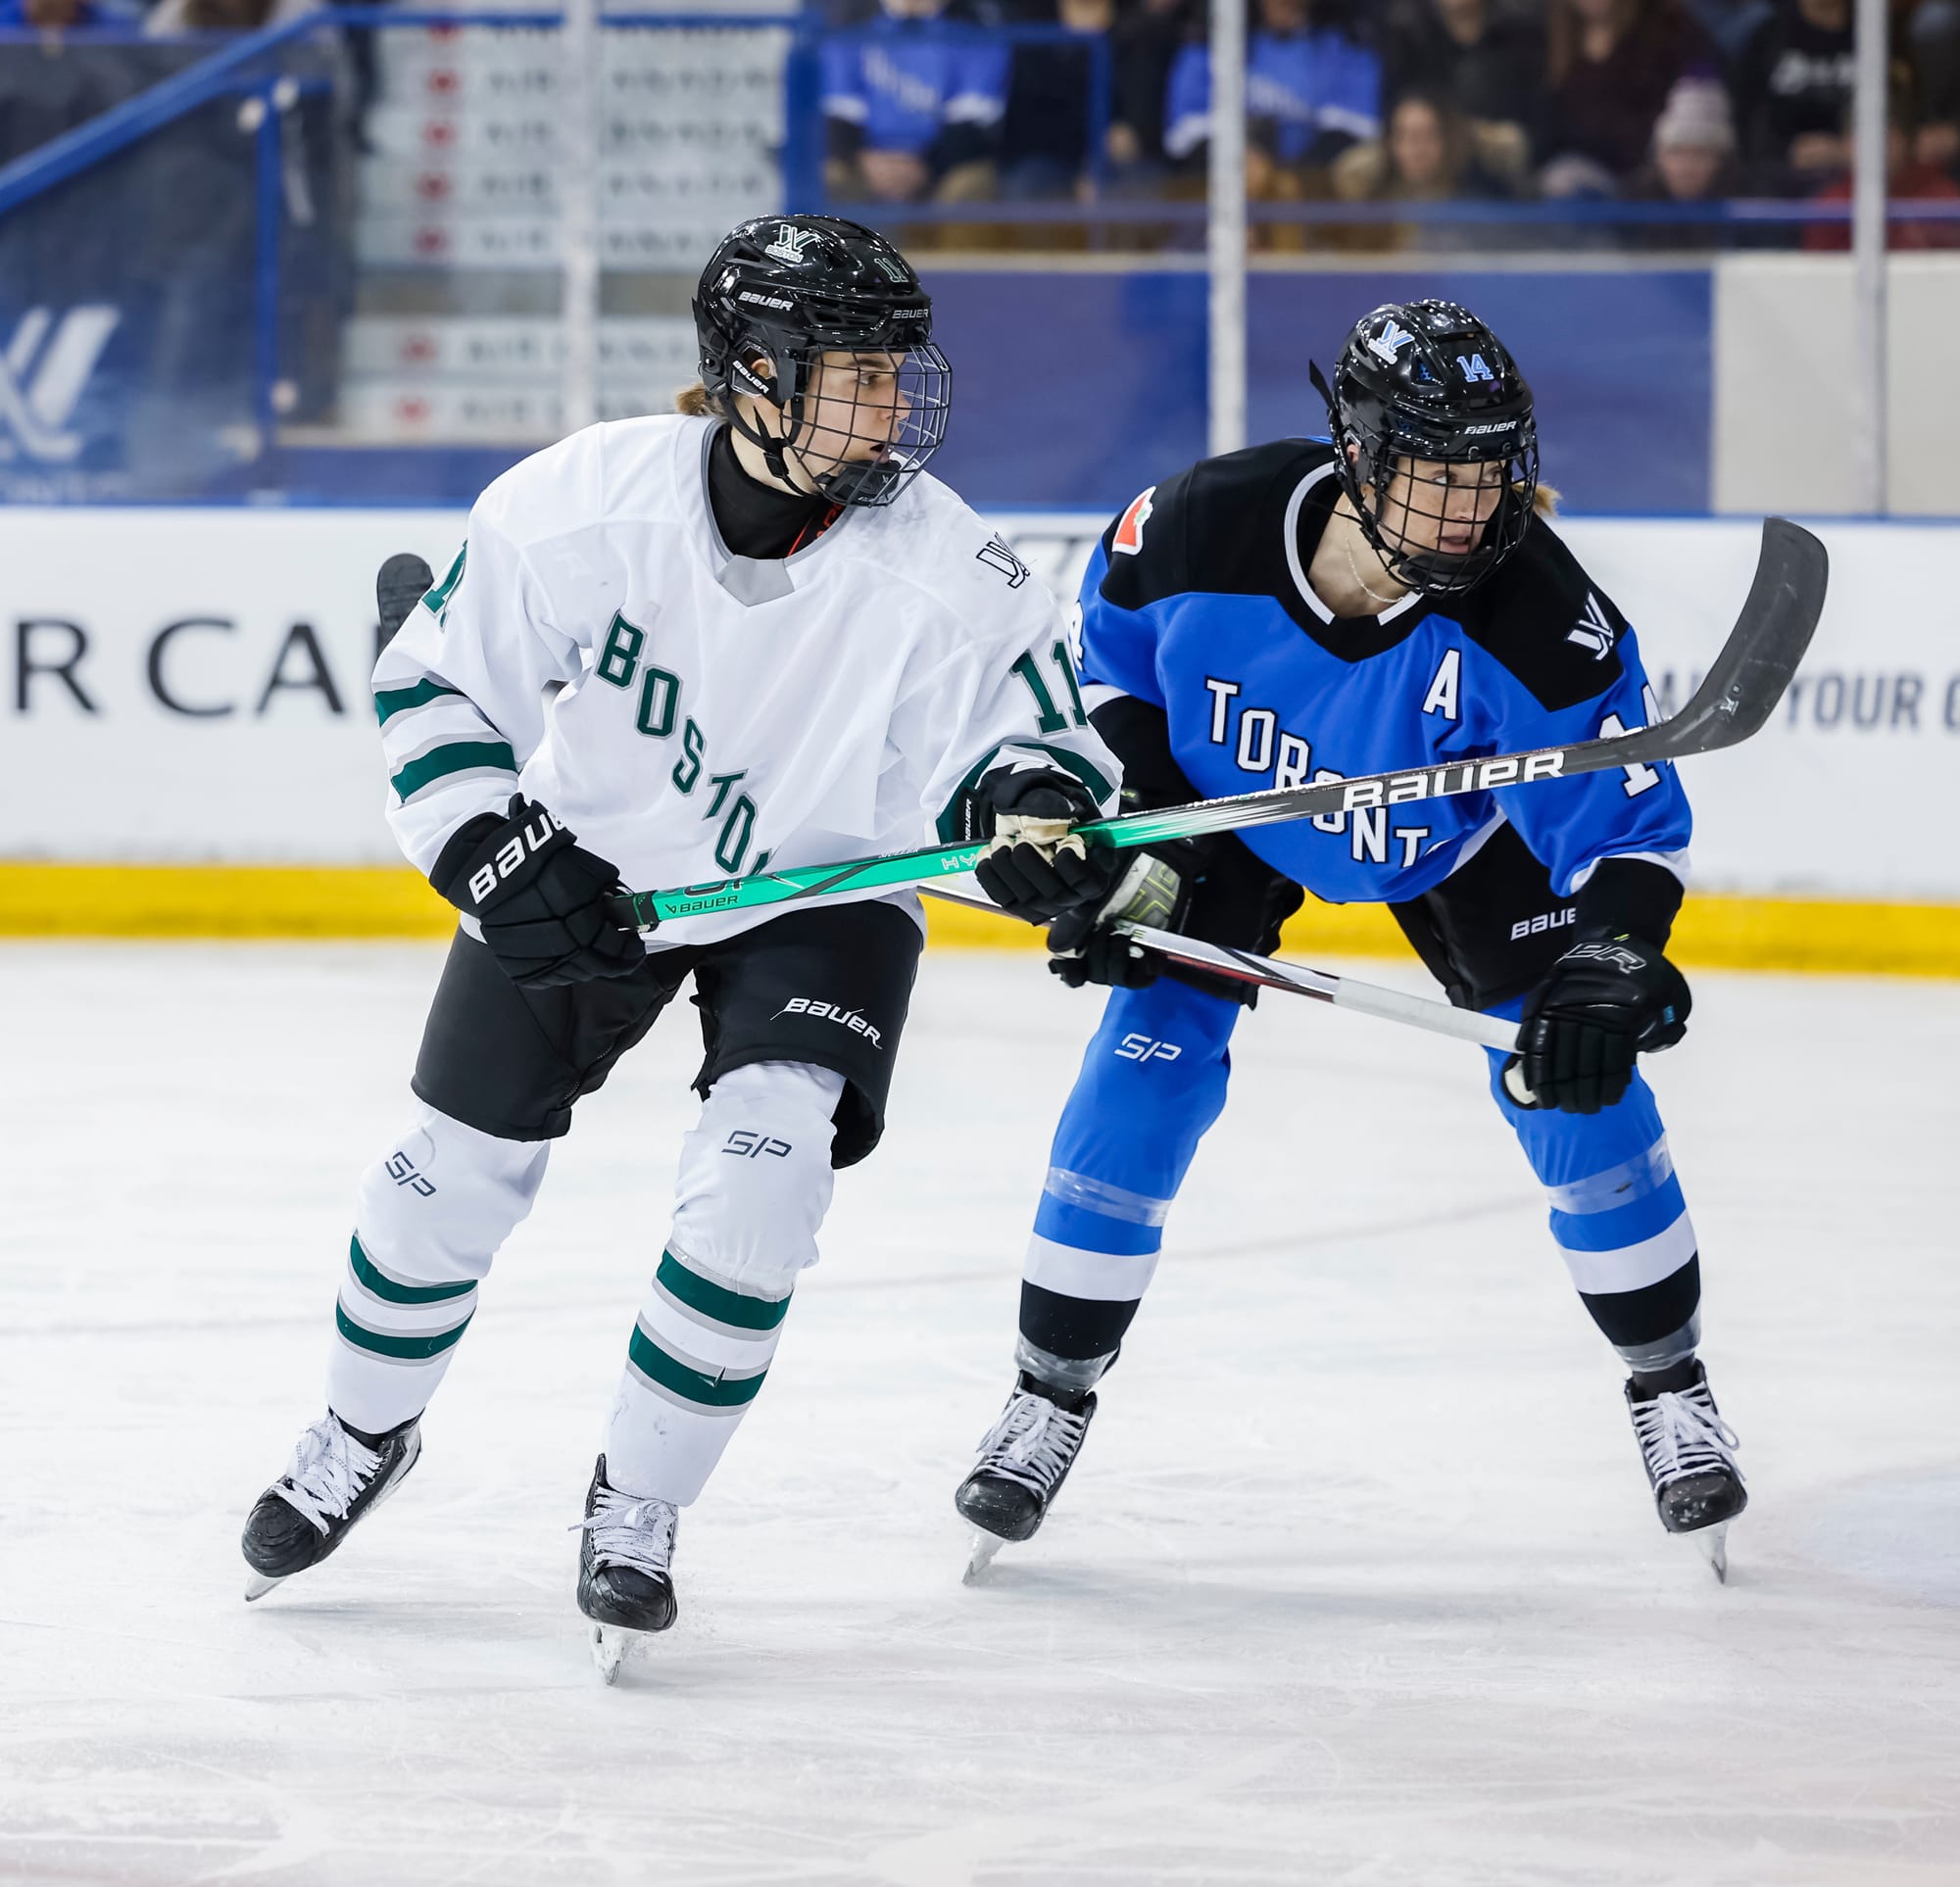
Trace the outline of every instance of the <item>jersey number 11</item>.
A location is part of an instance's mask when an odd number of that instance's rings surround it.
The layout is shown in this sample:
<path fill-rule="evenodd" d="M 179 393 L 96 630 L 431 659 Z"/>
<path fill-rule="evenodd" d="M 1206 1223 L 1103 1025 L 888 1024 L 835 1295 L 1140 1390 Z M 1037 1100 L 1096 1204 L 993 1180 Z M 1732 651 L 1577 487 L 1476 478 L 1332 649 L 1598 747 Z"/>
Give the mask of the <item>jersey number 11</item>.
<path fill-rule="evenodd" d="M 1044 680 L 1032 653 L 1024 653 L 1012 663 L 1012 670 L 1031 691 L 1039 712 L 1038 732 L 1044 736 L 1062 731 L 1068 723 Z M 1052 648 L 1051 658 L 1065 683 L 1072 706 L 1072 722 L 1079 727 L 1086 725 L 1088 719 L 1066 642 L 1058 638 Z"/>

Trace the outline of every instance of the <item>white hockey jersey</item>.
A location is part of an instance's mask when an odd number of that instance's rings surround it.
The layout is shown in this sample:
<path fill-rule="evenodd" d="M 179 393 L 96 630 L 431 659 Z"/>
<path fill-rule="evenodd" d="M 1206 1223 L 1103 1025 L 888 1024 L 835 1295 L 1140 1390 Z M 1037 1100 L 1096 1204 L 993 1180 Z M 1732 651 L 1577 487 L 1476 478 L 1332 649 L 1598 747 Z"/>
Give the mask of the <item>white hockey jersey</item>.
<path fill-rule="evenodd" d="M 464 550 L 381 655 L 372 678 L 389 781 L 388 819 L 407 857 L 426 872 L 458 827 L 524 793 L 561 818 L 583 847 L 614 863 L 629 889 L 653 891 L 951 842 L 960 794 L 995 765 L 1062 766 L 1111 811 L 1120 770 L 1084 716 L 1063 624 L 1053 597 L 963 501 L 922 473 L 889 507 L 849 508 L 815 541 L 783 561 L 733 556 L 722 542 L 707 500 L 707 452 L 716 421 L 674 414 L 594 425 L 524 460 L 488 487 L 473 508 Z M 680 919 L 662 928 L 655 944 L 701 944 L 766 922 L 781 906 Z M 915 895 L 890 891 L 856 894 L 900 901 L 919 917 Z"/>

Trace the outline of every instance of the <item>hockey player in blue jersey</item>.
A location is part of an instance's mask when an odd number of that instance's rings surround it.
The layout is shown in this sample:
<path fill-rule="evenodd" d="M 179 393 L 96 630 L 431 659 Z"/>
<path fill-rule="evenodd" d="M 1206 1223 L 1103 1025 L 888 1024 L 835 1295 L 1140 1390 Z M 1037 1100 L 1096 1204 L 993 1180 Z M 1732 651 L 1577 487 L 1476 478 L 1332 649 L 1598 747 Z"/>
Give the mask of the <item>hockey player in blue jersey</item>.
<path fill-rule="evenodd" d="M 1229 1040 L 1250 993 L 1140 949 L 1108 927 L 1126 916 L 1236 947 L 1269 952 L 1305 889 L 1332 902 L 1385 902 L 1454 1003 L 1521 1020 L 1521 1057 L 1492 1056 L 1492 1092 L 1546 1192 L 1552 1234 L 1589 1313 L 1628 1367 L 1627 1404 L 1663 1525 L 1695 1538 L 1722 1572 L 1724 1531 L 1747 1496 L 1700 1360 L 1698 1249 L 1653 1097 L 1634 1059 L 1682 1039 L 1690 990 L 1663 952 L 1682 897 L 1691 818 L 1673 767 L 1639 767 L 1272 826 L 1143 852 L 1105 904 L 1050 931 L 1051 966 L 1069 983 L 1113 986 L 1058 1128 L 1024 1267 L 1015 1386 L 956 1504 L 980 1530 L 976 1558 L 1034 1533 L 1083 1443 L 1097 1393 L 1154 1274 L 1165 1220 L 1199 1142 L 1225 1103 Z M 1575 742 L 1648 724 L 1655 712 L 1631 628 L 1547 523 L 1530 389 L 1495 335 L 1460 306 L 1423 301 L 1376 309 L 1348 334 L 1327 397 L 1334 443 L 1291 438 L 1200 462 L 1137 497 L 1100 541 L 1080 590 L 1083 694 L 1098 730 L 1123 763 L 1126 810 Z M 1126 1056 L 1136 1038 L 1179 1044 L 1176 1058 Z"/>

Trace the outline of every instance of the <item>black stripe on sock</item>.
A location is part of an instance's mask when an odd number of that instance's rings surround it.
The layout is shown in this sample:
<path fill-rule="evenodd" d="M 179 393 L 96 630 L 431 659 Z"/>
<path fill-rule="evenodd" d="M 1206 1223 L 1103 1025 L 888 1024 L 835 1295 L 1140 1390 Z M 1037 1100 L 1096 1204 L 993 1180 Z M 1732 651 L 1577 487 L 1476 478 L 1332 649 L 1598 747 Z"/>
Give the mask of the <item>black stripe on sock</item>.
<path fill-rule="evenodd" d="M 1032 1345 L 1063 1359 L 1078 1360 L 1109 1355 L 1117 1349 L 1139 1308 L 1141 1300 L 1114 1301 L 1084 1299 L 1055 1292 L 1023 1281 L 1019 1318 L 1020 1334 Z"/>
<path fill-rule="evenodd" d="M 1636 1346 L 1655 1341 L 1685 1328 L 1699 1306 L 1700 1289 L 1697 1252 L 1681 1268 L 1661 1281 L 1633 1291 L 1614 1293 L 1580 1293 L 1582 1301 L 1600 1331 L 1614 1346 Z"/>

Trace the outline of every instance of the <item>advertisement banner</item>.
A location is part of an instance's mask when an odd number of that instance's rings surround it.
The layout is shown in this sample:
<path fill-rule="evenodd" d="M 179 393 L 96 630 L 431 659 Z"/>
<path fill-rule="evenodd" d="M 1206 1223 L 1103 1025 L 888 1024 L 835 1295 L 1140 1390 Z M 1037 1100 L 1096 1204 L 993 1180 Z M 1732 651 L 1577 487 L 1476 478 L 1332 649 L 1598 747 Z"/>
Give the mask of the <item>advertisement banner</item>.
<path fill-rule="evenodd" d="M 372 573 L 388 555 L 410 549 L 442 568 L 463 537 L 464 512 L 97 509 L 0 509 L 0 695 L 8 764 L 0 813 L 0 855 L 11 859 L 321 864 L 394 863 L 382 813 L 386 788 L 368 682 L 377 647 Z M 1833 561 L 1832 594 L 1816 642 L 1786 702 L 1760 735 L 1738 750 L 1687 762 L 1697 888 L 1752 895 L 1960 903 L 1960 845 L 1950 827 L 1960 782 L 1960 627 L 1945 577 L 1960 550 L 1960 526 L 1820 525 Z M 1679 706 L 1733 625 L 1752 575 L 1759 528 L 1748 523 L 1572 519 L 1560 527 L 1593 577 L 1635 624 L 1661 707 Z M 1050 588 L 1070 597 L 1102 517 L 1022 513 L 996 520 Z M 1296 732 L 1311 737 L 1312 702 L 1304 702 Z"/>

